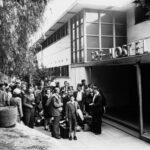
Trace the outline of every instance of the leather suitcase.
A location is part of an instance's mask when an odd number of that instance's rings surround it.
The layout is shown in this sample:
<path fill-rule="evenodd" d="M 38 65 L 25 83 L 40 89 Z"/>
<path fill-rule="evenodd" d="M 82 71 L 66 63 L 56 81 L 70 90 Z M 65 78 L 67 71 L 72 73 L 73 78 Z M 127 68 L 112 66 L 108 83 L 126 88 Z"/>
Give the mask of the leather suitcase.
<path fill-rule="evenodd" d="M 65 139 L 69 138 L 69 128 L 66 123 L 65 121 L 64 123 L 60 124 L 60 136 Z"/>

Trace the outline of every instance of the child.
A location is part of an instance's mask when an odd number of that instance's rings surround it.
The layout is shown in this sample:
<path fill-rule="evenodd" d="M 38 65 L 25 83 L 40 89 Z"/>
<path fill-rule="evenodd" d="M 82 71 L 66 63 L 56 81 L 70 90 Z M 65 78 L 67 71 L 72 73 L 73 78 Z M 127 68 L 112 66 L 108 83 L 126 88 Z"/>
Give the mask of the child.
<path fill-rule="evenodd" d="M 75 132 L 74 133 L 74 140 L 77 140 L 76 133 L 76 128 L 77 124 L 76 113 L 77 107 L 79 107 L 79 105 L 75 100 L 74 96 L 72 95 L 71 94 L 70 99 L 67 103 L 66 106 L 66 120 L 68 121 L 69 127 L 69 140 L 72 140 L 72 132 Z M 71 130 L 73 129 L 73 131 Z"/>

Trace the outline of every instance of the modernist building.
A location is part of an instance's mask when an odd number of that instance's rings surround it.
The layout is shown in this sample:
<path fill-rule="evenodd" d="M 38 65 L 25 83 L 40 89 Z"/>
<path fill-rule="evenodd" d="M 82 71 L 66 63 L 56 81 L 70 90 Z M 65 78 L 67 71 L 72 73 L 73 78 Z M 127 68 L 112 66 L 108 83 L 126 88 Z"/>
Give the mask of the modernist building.
<path fill-rule="evenodd" d="M 42 47 L 41 51 L 37 53 L 39 64 L 42 63 L 45 67 L 54 72 L 57 79 L 61 84 L 66 80 L 70 82 L 75 87 L 82 79 L 86 79 L 87 83 L 96 83 L 102 90 L 107 100 L 107 110 L 104 117 L 104 121 L 129 133 L 146 140 L 150 140 L 150 121 L 149 117 L 150 111 L 150 98 L 148 85 L 150 85 L 149 73 L 150 65 L 150 22 L 145 14 L 146 14 L 147 10 L 140 6 L 136 7 L 134 3 L 130 4 L 125 7 L 113 7 L 94 5 L 89 5 L 85 3 L 80 3 L 80 1 L 75 1 L 67 10 L 63 12 L 62 16 L 57 19 L 45 34 L 46 39 L 37 41 L 41 43 Z M 110 55 L 110 48 L 122 47 L 123 44 L 128 44 L 128 56 L 124 57 L 119 57 L 120 50 L 115 57 L 119 58 L 112 58 L 112 52 Z M 93 60 L 93 54 L 96 55 Z"/>

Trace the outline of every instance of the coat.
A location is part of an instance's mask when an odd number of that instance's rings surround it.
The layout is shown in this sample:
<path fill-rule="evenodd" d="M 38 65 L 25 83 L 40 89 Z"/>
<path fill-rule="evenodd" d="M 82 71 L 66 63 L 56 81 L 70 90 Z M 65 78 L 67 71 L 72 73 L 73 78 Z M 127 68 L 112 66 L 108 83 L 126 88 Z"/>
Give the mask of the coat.
<path fill-rule="evenodd" d="M 51 113 L 52 117 L 59 116 L 61 116 L 62 112 L 62 108 L 63 104 L 61 101 L 61 98 L 59 94 L 59 96 L 55 94 L 56 95 L 53 95 L 51 102 L 51 108 L 50 106 L 51 110 Z"/>
<path fill-rule="evenodd" d="M 92 112 L 93 110 L 93 115 L 102 115 L 103 113 L 103 99 L 101 95 L 96 95 L 94 99 L 93 106 L 92 110 L 93 108 Z"/>

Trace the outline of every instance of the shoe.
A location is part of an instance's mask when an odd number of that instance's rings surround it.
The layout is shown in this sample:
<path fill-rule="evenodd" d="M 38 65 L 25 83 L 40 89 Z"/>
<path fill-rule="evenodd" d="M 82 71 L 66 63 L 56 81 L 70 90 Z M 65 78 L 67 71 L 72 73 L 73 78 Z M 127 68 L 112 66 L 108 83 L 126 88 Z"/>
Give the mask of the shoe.
<path fill-rule="evenodd" d="M 100 135 L 102 133 L 100 132 L 96 132 L 95 135 Z"/>
<path fill-rule="evenodd" d="M 60 136 L 57 136 L 53 138 L 60 139 L 62 138 Z"/>
<path fill-rule="evenodd" d="M 77 138 L 78 137 L 74 136 L 74 140 L 77 140 Z"/>
<path fill-rule="evenodd" d="M 69 140 L 72 140 L 72 136 L 71 137 L 70 135 Z"/>

